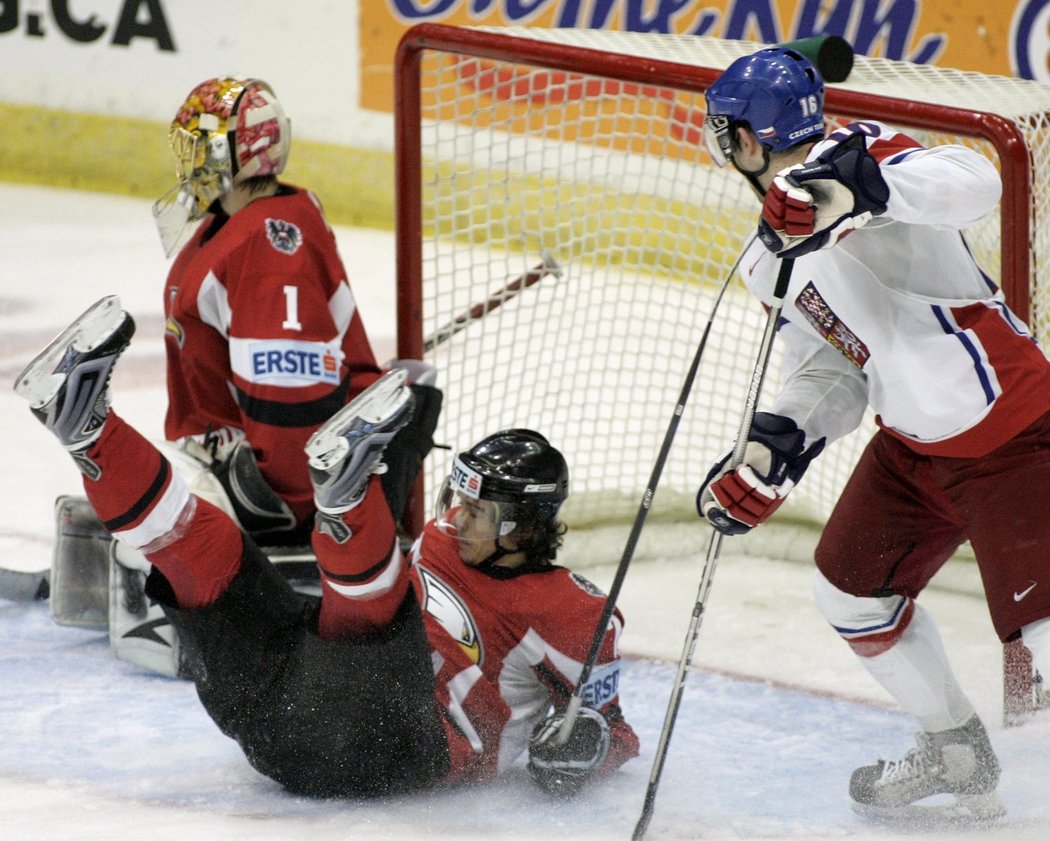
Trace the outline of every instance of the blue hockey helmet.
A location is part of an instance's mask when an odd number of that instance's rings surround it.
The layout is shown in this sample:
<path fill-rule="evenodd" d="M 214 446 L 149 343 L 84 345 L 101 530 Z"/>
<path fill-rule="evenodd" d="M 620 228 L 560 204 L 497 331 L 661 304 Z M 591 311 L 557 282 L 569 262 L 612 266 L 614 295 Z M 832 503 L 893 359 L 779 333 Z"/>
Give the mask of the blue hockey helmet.
<path fill-rule="evenodd" d="M 802 53 L 790 48 L 772 46 L 735 60 L 706 91 L 707 112 L 704 134 L 708 151 L 721 167 L 732 159 L 734 128 L 744 122 L 769 152 L 779 152 L 803 143 L 819 139 L 823 134 L 824 83 L 815 66 Z"/>

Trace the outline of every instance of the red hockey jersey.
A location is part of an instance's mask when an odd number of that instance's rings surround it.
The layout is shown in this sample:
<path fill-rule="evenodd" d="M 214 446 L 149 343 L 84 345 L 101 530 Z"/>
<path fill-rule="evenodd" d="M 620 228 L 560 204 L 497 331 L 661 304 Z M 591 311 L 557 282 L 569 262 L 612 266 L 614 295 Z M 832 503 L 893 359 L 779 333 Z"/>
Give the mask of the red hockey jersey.
<path fill-rule="evenodd" d="M 438 698 L 442 705 L 452 764 L 451 780 L 490 778 L 509 767 L 525 754 L 533 727 L 546 716 L 551 706 L 563 710 L 572 695 L 605 603 L 605 595 L 584 578 L 560 566 L 529 572 L 493 570 L 482 572 L 461 562 L 455 539 L 441 532 L 431 521 L 411 552 L 411 577 L 422 609 L 434 660 Z M 618 610 L 609 624 L 599 655 L 583 694 L 585 705 L 601 710 L 610 721 L 611 747 L 601 773 L 610 772 L 638 753 L 638 738 L 618 707 L 619 660 L 617 643 L 624 624 Z"/>
<path fill-rule="evenodd" d="M 309 192 L 283 184 L 276 196 L 256 199 L 231 217 L 221 213 L 207 217 L 175 259 L 165 287 L 168 410 L 164 435 L 171 440 L 226 425 L 243 430 L 251 443 L 264 478 L 301 521 L 313 511 L 312 493 L 302 450 L 310 434 L 344 404 L 377 378 L 379 371 L 330 229 L 315 197 Z"/>

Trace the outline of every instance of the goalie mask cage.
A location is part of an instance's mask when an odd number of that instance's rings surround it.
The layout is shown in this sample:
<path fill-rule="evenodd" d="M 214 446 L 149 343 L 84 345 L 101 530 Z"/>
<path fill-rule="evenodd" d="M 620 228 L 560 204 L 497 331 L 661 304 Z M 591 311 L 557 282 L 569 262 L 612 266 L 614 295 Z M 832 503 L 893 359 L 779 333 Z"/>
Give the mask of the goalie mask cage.
<path fill-rule="evenodd" d="M 456 27 L 425 23 L 408 30 L 398 49 L 395 72 L 399 356 L 425 357 L 437 366 L 446 401 L 435 440 L 459 450 L 504 427 L 528 426 L 542 432 L 567 456 L 572 490 L 562 515 L 573 530 L 602 523 L 630 523 L 636 513 L 692 357 L 719 290 L 757 224 L 759 205 L 744 178 L 715 166 L 703 148 L 704 90 L 730 62 L 763 44 L 690 36 L 570 29 Z M 1050 88 L 1030 81 L 858 56 L 847 82 L 826 87 L 827 120 L 877 119 L 899 127 L 926 144 L 958 143 L 977 148 L 997 165 L 1005 185 L 999 212 L 965 233 L 970 249 L 1040 339 L 1050 339 L 1047 202 L 1050 189 Z M 735 276 L 715 320 L 699 373 L 649 516 L 696 524 L 695 491 L 711 462 L 733 443 L 766 315 Z M 821 525 L 875 426 L 869 416 L 858 431 L 828 448 L 778 514 L 778 520 Z M 422 504 L 429 504 L 448 465 L 441 456 L 427 460 Z M 561 269 L 547 274 L 527 286 L 519 279 L 551 256 Z M 774 353 L 760 410 L 776 390 L 778 355 Z"/>

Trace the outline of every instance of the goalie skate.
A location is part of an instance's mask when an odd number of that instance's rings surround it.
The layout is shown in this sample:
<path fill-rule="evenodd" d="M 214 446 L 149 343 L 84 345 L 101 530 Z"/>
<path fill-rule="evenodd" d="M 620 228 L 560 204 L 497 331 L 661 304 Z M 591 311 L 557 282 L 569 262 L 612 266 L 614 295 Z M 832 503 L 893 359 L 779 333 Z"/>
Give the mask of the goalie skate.
<path fill-rule="evenodd" d="M 394 369 L 385 374 L 332 417 L 310 437 L 305 448 L 317 509 L 323 514 L 338 514 L 350 509 L 361 498 L 370 476 L 385 469 L 380 463 L 385 448 L 395 435 L 410 419 L 413 396 L 406 382 L 406 372 L 402 369 Z"/>
<path fill-rule="evenodd" d="M 82 455 L 99 436 L 109 408 L 108 385 L 114 364 L 131 340 L 135 327 L 132 317 L 122 310 L 117 296 L 107 296 L 94 304 L 51 342 L 17 377 L 14 390 L 29 402 L 33 414 L 51 431 L 74 457 L 82 471 L 96 479 L 98 468 Z"/>
<path fill-rule="evenodd" d="M 850 782 L 850 794 L 854 801 L 854 810 L 863 815 L 886 822 L 927 825 L 980 823 L 996 819 L 1005 814 L 1005 807 L 996 792 L 1000 768 L 981 720 L 975 714 L 965 726 L 937 733 L 919 733 L 916 737 L 918 745 L 898 761 L 879 760 L 875 765 L 855 769 Z"/>

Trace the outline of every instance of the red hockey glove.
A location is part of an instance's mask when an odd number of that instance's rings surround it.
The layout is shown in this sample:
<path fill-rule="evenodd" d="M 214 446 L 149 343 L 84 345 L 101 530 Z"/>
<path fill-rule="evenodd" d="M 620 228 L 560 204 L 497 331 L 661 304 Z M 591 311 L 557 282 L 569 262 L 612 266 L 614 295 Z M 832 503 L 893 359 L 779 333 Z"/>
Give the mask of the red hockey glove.
<path fill-rule="evenodd" d="M 717 530 L 727 535 L 741 534 L 762 523 L 777 510 L 787 495 L 802 477 L 811 461 L 822 451 L 825 441 L 823 437 L 805 449 L 805 435 L 790 418 L 761 412 L 754 415 L 742 464 L 734 470 L 728 469 L 731 453 L 727 454 L 711 468 L 697 496 L 697 507 L 700 515 L 707 518 Z"/>
<path fill-rule="evenodd" d="M 807 190 L 793 183 L 791 177 L 792 167 L 778 173 L 766 193 L 762 209 L 762 220 L 778 234 L 783 234 L 790 238 L 811 236 L 814 232 L 816 213 L 813 195 Z"/>
<path fill-rule="evenodd" d="M 764 245 L 780 257 L 795 258 L 819 249 L 832 247 L 843 237 L 886 211 L 889 191 L 877 162 L 867 151 L 864 136 L 856 134 L 834 147 L 814 161 L 795 165 L 779 172 L 766 192 L 758 234 Z"/>

